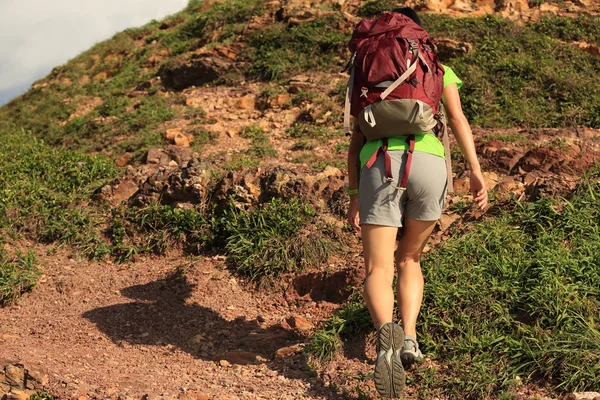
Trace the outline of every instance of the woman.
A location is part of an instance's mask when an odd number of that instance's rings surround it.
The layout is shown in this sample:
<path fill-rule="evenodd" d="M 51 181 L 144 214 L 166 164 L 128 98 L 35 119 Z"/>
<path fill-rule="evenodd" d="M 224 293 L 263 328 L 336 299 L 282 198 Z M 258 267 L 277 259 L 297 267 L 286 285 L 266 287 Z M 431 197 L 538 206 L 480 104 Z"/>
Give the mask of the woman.
<path fill-rule="evenodd" d="M 400 394 L 404 386 L 404 372 L 402 364 L 407 365 L 424 360 L 417 340 L 416 323 L 422 302 L 424 282 L 420 264 L 420 257 L 441 214 L 447 187 L 447 175 L 443 144 L 431 134 L 415 135 L 415 149 L 406 190 L 399 195 L 392 194 L 398 184 L 392 186 L 386 182 L 384 160 L 381 154 L 370 168 L 363 167 L 382 143 L 378 141 L 363 143 L 363 136 L 356 128 L 353 133 L 348 153 L 348 163 L 350 203 L 348 217 L 350 224 L 362 234 L 366 273 L 364 288 L 364 298 L 375 326 L 378 330 L 378 356 L 375 368 L 375 380 L 378 391 L 387 398 Z M 470 185 L 474 201 L 481 210 L 485 210 L 488 200 L 487 190 L 476 154 L 471 130 L 462 110 L 458 90 L 462 84 L 451 68 L 444 66 L 444 86 L 442 98 L 450 126 L 470 169 Z M 396 181 L 402 176 L 407 146 L 404 137 L 388 139 L 388 148 Z M 397 298 L 402 327 L 392 322 L 394 298 L 392 286 L 394 274 L 394 265 L 398 271 Z M 392 11 L 406 15 L 421 26 L 421 22 L 415 11 L 409 8 L 399 8 Z M 401 226 L 402 234 L 394 257 L 396 234 Z M 358 162 L 360 162 L 360 191 L 358 183 Z"/>

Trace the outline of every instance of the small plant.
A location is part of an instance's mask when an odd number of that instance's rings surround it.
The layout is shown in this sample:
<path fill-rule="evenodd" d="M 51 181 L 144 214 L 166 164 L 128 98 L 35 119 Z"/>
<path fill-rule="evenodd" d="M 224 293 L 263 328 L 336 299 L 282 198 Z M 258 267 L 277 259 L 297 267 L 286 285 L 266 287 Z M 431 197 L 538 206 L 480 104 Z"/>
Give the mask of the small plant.
<path fill-rule="evenodd" d="M 29 400 L 53 400 L 57 399 L 52 395 L 46 392 L 40 391 L 37 392 L 29 397 Z"/>
<path fill-rule="evenodd" d="M 349 141 L 344 142 L 336 143 L 336 144 L 334 148 L 337 154 L 338 153 L 342 153 L 346 152 L 349 148 L 350 144 Z"/>
<path fill-rule="evenodd" d="M 240 209 L 232 205 L 226 213 L 215 221 L 221 228 L 218 236 L 225 244 L 228 262 L 237 272 L 256 280 L 266 277 L 274 277 L 285 272 L 298 271 L 310 266 L 314 267 L 327 259 L 334 246 L 325 235 L 314 232 L 310 232 L 309 228 L 316 214 L 312 208 L 299 199 L 293 199 L 288 202 L 284 202 L 278 198 L 254 210 L 248 211 Z"/>
<path fill-rule="evenodd" d="M 279 153 L 270 145 L 270 141 L 261 127 L 255 125 L 251 125 L 243 128 L 240 134 L 241 137 L 252 139 L 252 142 L 249 151 L 252 156 L 256 158 L 272 157 L 276 157 Z"/>
<path fill-rule="evenodd" d="M 25 254 L 19 253 L 15 258 L 9 259 L 4 253 L 0 253 L 0 306 L 4 306 L 11 303 L 20 295 L 24 292 L 29 290 L 35 285 L 40 272 L 35 265 L 35 256 L 31 251 Z"/>
<path fill-rule="evenodd" d="M 333 132 L 329 129 L 311 124 L 305 123 L 299 123 L 286 129 L 286 134 L 293 138 L 326 138 L 332 136 Z"/>
<path fill-rule="evenodd" d="M 292 104 L 295 106 L 299 106 L 305 103 L 310 103 L 314 101 L 318 96 L 318 94 L 316 91 L 312 91 L 300 90 L 299 92 L 292 96 Z"/>
<path fill-rule="evenodd" d="M 179 209 L 153 204 L 143 208 L 129 208 L 125 206 L 112 211 L 108 224 L 107 235 L 111 242 L 111 252 L 119 262 L 127 261 L 135 254 L 151 253 L 163 254 L 169 246 L 178 244 L 188 251 L 195 253 L 199 252 L 206 244 L 211 242 L 210 225 L 203 214 L 193 209 Z"/>
<path fill-rule="evenodd" d="M 306 140 L 307 139 L 303 139 L 298 141 L 297 141 L 292 148 L 293 151 L 306 150 L 311 150 L 315 148 L 317 146 L 314 142 Z"/>
<path fill-rule="evenodd" d="M 371 0 L 362 5 L 358 11 L 358 15 L 362 17 L 367 17 L 372 18 L 378 16 L 384 12 L 388 12 L 399 6 L 398 5 L 398 2 L 393 0 Z"/>

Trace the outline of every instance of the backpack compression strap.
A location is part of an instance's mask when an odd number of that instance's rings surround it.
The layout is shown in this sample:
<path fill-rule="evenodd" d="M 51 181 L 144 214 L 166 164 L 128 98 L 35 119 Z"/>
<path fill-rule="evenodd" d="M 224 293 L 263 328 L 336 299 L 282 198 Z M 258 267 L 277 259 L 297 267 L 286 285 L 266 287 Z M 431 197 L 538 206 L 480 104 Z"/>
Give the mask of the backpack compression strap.
<path fill-rule="evenodd" d="M 354 73 L 355 75 L 354 61 L 357 53 L 354 53 L 349 63 L 350 71 L 350 75 L 346 90 L 346 94 L 344 112 L 344 120 L 343 127 L 345 135 L 349 135 L 351 131 L 350 124 L 351 103 L 351 99 L 353 91 L 354 85 Z"/>
<path fill-rule="evenodd" d="M 387 182 L 391 183 L 394 182 L 391 164 L 391 158 L 388 152 L 388 138 L 382 138 L 382 146 L 378 148 L 365 165 L 367 168 L 371 168 L 380 153 L 383 153 L 385 166 L 385 177 Z M 409 145 L 407 158 L 403 174 L 399 186 L 395 189 L 405 190 L 406 188 L 410 172 L 415 145 L 415 135 L 409 135 L 406 140 Z"/>

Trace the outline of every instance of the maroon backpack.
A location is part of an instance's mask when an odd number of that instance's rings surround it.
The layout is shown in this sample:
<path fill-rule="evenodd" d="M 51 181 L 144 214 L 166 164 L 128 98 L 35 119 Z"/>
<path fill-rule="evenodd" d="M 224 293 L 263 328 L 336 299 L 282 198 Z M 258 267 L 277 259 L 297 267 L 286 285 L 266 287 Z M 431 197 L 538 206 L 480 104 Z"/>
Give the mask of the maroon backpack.
<path fill-rule="evenodd" d="M 345 131 L 350 132 L 350 114 L 355 117 L 355 122 L 367 140 L 383 139 L 384 145 L 381 149 L 386 154 L 386 167 L 389 160 L 387 153 L 387 137 L 407 136 L 410 150 L 414 149 L 414 134 L 431 133 L 440 138 L 445 128 L 445 119 L 441 102 L 444 70 L 437 56 L 436 46 L 430 40 L 427 32 L 410 18 L 402 14 L 394 12 L 385 12 L 376 20 L 363 19 L 356 27 L 349 43 L 349 49 L 354 53 L 349 63 L 350 77 L 347 89 L 344 122 Z M 405 188 L 411 163 L 407 163 L 406 172 L 399 187 Z M 378 154 L 379 150 L 372 158 L 367 166 L 371 166 Z M 386 171 L 387 179 L 391 181 L 391 171 Z"/>

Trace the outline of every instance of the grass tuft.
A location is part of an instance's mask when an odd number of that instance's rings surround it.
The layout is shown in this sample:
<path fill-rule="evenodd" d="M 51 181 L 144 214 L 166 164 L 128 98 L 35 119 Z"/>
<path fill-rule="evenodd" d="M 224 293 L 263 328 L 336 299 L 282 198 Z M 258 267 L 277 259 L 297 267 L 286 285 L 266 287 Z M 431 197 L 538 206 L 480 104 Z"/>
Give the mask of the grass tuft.
<path fill-rule="evenodd" d="M 33 253 L 29 252 L 25 254 L 19 253 L 13 258 L 9 258 L 4 252 L 0 252 L 0 306 L 5 306 L 14 302 L 19 295 L 31 289 L 35 285 L 40 272 L 35 264 L 35 257 Z"/>

